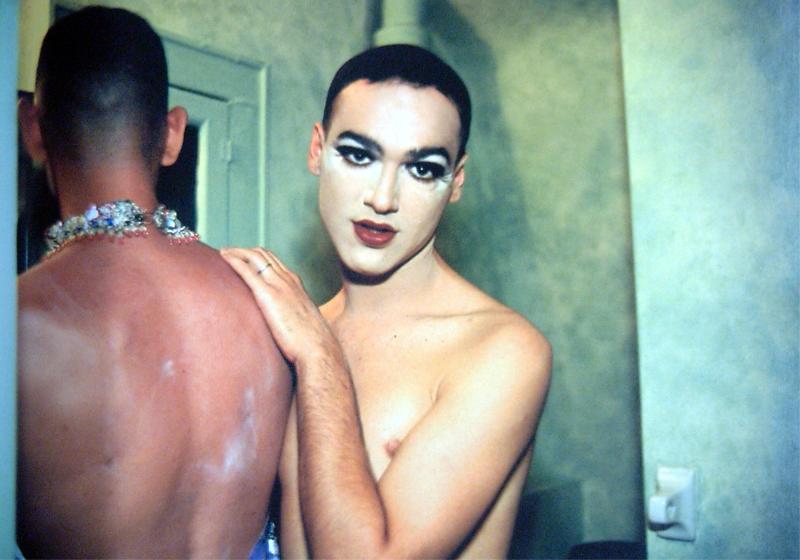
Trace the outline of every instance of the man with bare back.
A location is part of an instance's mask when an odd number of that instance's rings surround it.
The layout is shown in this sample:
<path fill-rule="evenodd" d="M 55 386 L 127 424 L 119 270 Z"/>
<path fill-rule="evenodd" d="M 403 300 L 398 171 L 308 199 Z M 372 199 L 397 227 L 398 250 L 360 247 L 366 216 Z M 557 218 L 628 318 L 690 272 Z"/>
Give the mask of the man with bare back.
<path fill-rule="evenodd" d="M 43 162 L 64 218 L 47 231 L 50 256 L 19 278 L 19 439 L 18 542 L 23 554 L 36 557 L 246 557 L 260 539 L 291 401 L 291 375 L 245 285 L 213 249 L 203 244 L 154 198 L 159 164 L 170 165 L 178 156 L 188 115 L 181 107 L 167 112 L 167 68 L 161 41 L 144 19 L 122 10 L 88 8 L 59 20 L 47 33 L 40 56 L 34 102 L 20 104 L 20 120 L 26 147 L 34 160 Z"/>
<path fill-rule="evenodd" d="M 273 254 L 262 249 L 228 249 L 222 254 L 250 286 L 282 352 L 296 367 L 297 389 L 280 468 L 282 488 L 281 545 L 285 557 L 357 558 L 398 557 L 499 558 L 507 553 L 519 500 L 530 464 L 534 436 L 549 384 L 551 352 L 548 342 L 528 321 L 467 282 L 445 263 L 434 247 L 435 233 L 445 207 L 462 196 L 471 105 L 465 85 L 452 69 L 428 51 L 407 44 L 371 49 L 343 64 L 331 83 L 322 122 L 313 127 L 307 166 L 318 177 L 321 216 L 342 266 L 342 291 L 318 310 L 307 296 L 298 277 Z"/>

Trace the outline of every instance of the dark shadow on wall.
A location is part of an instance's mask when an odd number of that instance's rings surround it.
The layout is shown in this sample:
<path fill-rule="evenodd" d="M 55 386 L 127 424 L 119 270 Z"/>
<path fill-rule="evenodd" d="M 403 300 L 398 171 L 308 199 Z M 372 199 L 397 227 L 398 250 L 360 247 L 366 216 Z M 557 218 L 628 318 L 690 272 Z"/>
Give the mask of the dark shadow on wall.
<path fill-rule="evenodd" d="M 470 156 L 466 166 L 466 178 L 463 195 L 459 202 L 448 207 L 438 233 L 437 247 L 443 256 L 457 271 L 491 295 L 509 304 L 510 288 L 503 281 L 521 267 L 534 267 L 529 249 L 534 241 L 527 225 L 521 180 L 516 171 L 510 146 L 510 136 L 499 116 L 501 112 L 496 74 L 497 70 L 491 51 L 455 9 L 447 2 L 430 2 L 426 19 L 433 39 L 432 48 L 458 71 L 466 83 L 472 99 L 473 115 L 470 140 L 467 149 Z"/>
<path fill-rule="evenodd" d="M 303 275 L 304 286 L 316 304 L 321 305 L 329 300 L 338 292 L 342 285 L 338 258 L 324 228 L 320 222 L 313 227 L 302 243 L 303 261 L 309 264 L 303 269 L 311 272 Z M 318 213 L 316 205 L 313 210 Z"/>
<path fill-rule="evenodd" d="M 427 21 L 433 37 L 433 48 L 460 72 L 468 86 L 473 100 L 473 116 L 466 181 L 462 200 L 448 209 L 439 231 L 437 246 L 447 261 L 472 282 L 507 304 L 516 307 L 526 298 L 542 296 L 539 286 L 521 286 L 523 279 L 548 278 L 545 261 L 534 259 L 536 243 L 555 240 L 552 234 L 548 240 L 539 240 L 526 203 L 526 194 L 544 192 L 553 187 L 544 178 L 525 185 L 511 149 L 512 136 L 503 115 L 497 62 L 491 49 L 475 32 L 471 26 L 449 2 L 428 2 Z M 511 554 L 517 557 L 562 557 L 583 539 L 584 510 L 581 493 L 571 481 L 555 475 L 556 484 L 545 484 L 541 481 L 550 477 L 546 464 L 540 461 L 521 504 Z M 630 385 L 616 392 L 629 394 L 624 400 L 633 404 L 633 442 L 622 451 L 638 477 L 625 481 L 626 488 L 641 488 L 641 460 L 638 391 L 638 377 L 633 375 Z M 588 188 L 582 195 L 587 216 L 607 217 L 615 191 L 600 192 Z M 621 366 L 636 372 L 637 356 L 635 328 L 629 319 L 620 322 L 633 329 Z M 617 19 L 615 2 L 597 2 L 592 8 Z M 644 539 L 641 513 L 623 513 L 636 518 L 635 539 Z M 599 265 L 587 250 L 577 250 L 582 262 Z M 631 276 L 630 250 L 627 246 L 628 256 L 619 273 Z M 556 243 L 556 247 L 569 249 L 581 241 L 582 237 L 576 240 Z M 592 157 L 588 162 L 605 162 L 610 156 L 601 153 Z M 600 273 L 611 274 L 612 263 L 601 263 Z M 554 338 L 563 342 L 562 327 L 553 330 Z M 609 170 L 605 167 L 594 172 L 597 177 L 608 176 Z M 560 259 L 560 270 L 568 270 L 568 259 Z M 592 194 L 603 202 L 593 210 Z M 553 499 L 553 488 L 559 488 L 559 499 Z M 581 351 L 574 352 L 566 356 L 581 358 Z M 629 306 L 633 313 L 633 294 L 631 290 Z M 581 2 L 576 2 L 575 10 L 585 9 Z M 562 422 L 570 422 L 568 415 L 561 415 Z M 620 216 L 630 224 L 630 215 Z M 544 289 L 552 289 L 555 284 L 548 284 Z M 578 73 L 576 85 L 582 85 Z M 621 155 L 627 162 L 627 152 Z M 627 176 L 621 179 L 627 186 Z"/>
<path fill-rule="evenodd" d="M 644 474 L 642 442 L 643 442 L 641 407 L 641 380 L 639 368 L 640 364 L 637 319 L 638 315 L 636 297 L 636 279 L 633 266 L 633 223 L 632 208 L 630 199 L 631 189 L 629 158 L 627 112 L 625 104 L 624 84 L 620 84 L 623 88 L 621 113 L 624 117 L 622 123 L 623 130 L 622 157 L 625 162 L 623 180 L 627 190 L 628 202 L 626 207 L 627 213 L 624 217 L 629 228 L 626 251 L 629 256 L 631 264 L 630 271 L 630 281 L 631 291 L 628 303 L 632 315 L 631 334 L 629 342 L 629 353 L 635 375 L 630 376 L 632 400 L 632 414 L 636 421 L 633 425 L 632 459 L 637 477 L 632 481 L 636 488 L 644 488 Z M 642 511 L 636 518 L 636 542 L 646 554 L 646 520 Z M 613 16 L 617 24 L 615 28 L 617 45 L 622 45 L 622 33 L 620 23 L 618 3 L 614 2 Z M 620 52 L 617 58 L 619 76 L 624 76 L 622 65 L 623 54 L 620 46 Z"/>
<path fill-rule="evenodd" d="M 432 49 L 454 67 L 464 80 L 470 92 L 473 112 L 463 195 L 459 202 L 448 207 L 438 232 L 437 248 L 448 263 L 466 278 L 497 299 L 513 307 L 517 305 L 513 279 L 523 276 L 532 277 L 537 265 L 532 248 L 536 240 L 529 226 L 523 181 L 517 170 L 511 147 L 511 135 L 502 117 L 496 61 L 490 48 L 476 34 L 469 23 L 447 2 L 428 2 L 426 20 L 432 36 Z M 581 539 L 582 531 L 580 482 L 561 481 L 547 486 L 530 482 L 522 498 L 509 552 L 511 558 L 547 558 L 564 556 L 569 547 Z M 538 477 L 548 477 L 542 466 L 538 465 Z"/>

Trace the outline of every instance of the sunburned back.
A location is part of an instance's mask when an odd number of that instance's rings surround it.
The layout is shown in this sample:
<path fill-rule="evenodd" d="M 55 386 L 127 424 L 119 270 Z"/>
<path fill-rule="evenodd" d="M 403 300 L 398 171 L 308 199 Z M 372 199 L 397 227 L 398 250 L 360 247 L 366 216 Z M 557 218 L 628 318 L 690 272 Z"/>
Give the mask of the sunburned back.
<path fill-rule="evenodd" d="M 20 417 L 20 533 L 23 552 L 34 556 L 246 557 L 262 527 L 277 464 L 291 390 L 290 376 L 246 287 L 213 250 L 200 244 L 172 247 L 163 236 L 155 235 L 120 245 L 97 241 L 77 243 L 20 278 L 19 337 Z"/>

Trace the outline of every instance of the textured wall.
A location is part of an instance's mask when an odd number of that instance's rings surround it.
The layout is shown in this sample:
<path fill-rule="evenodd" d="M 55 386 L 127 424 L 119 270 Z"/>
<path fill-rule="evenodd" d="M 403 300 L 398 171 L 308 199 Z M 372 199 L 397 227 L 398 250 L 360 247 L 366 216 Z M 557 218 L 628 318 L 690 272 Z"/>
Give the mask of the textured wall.
<path fill-rule="evenodd" d="M 798 124 L 798 3 L 794 0 L 764 2 L 624 0 L 620 7 L 632 187 L 646 490 L 652 494 L 656 465 L 695 467 L 700 475 L 697 542 L 666 541 L 649 533 L 648 548 L 651 558 L 798 558 L 798 475 L 799 311 L 798 283 L 800 268 L 798 242 L 800 206 Z"/>
<path fill-rule="evenodd" d="M 525 314 L 543 330 L 554 346 L 554 381 L 538 436 L 532 483 L 544 477 L 582 481 L 584 540 L 643 540 L 637 379 L 629 202 L 627 183 L 621 72 L 615 2 L 558 0 L 485 2 L 480 0 L 429 3 L 433 46 L 461 72 L 473 96 L 474 118 L 464 198 L 448 210 L 438 246 L 460 272 L 498 298 Z"/>

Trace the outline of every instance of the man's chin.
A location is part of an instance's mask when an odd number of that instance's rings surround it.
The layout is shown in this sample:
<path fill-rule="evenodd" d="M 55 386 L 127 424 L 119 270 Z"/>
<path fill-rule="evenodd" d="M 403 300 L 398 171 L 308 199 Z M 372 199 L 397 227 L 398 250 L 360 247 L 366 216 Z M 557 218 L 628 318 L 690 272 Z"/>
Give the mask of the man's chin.
<path fill-rule="evenodd" d="M 362 285 L 378 285 L 389 279 L 399 267 L 394 267 L 387 271 L 372 269 L 365 267 L 350 266 L 340 259 L 340 267 L 344 278 L 350 283 Z"/>

